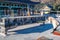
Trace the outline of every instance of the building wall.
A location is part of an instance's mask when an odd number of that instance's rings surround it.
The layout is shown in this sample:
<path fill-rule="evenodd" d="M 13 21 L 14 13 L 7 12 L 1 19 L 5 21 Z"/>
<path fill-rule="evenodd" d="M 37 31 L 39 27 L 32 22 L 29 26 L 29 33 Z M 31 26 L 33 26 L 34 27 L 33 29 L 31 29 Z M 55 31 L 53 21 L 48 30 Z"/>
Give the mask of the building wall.
<path fill-rule="evenodd" d="M 16 14 L 18 16 L 27 16 L 28 14 L 27 15 L 28 9 L 28 5 L 29 7 L 30 15 L 32 11 L 33 13 L 32 9 L 34 8 L 34 5 L 29 4 L 29 5 L 22 3 L 15 3 L 5 2 L 1 2 L 0 5 L 0 13 L 5 15 L 10 15 L 10 16 L 14 14 L 15 15 Z M 7 13 L 8 13 L 9 14 L 7 14 Z"/>
<path fill-rule="evenodd" d="M 34 2 L 39 2 L 41 0 L 30 0 Z"/>

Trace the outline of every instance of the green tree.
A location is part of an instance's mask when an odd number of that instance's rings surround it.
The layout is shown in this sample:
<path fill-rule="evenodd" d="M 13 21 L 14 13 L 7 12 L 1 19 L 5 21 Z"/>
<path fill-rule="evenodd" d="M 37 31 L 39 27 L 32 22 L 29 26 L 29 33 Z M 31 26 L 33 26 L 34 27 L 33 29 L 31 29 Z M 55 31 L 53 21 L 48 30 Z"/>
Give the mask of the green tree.
<path fill-rule="evenodd" d="M 53 6 L 52 10 L 54 11 L 58 11 L 58 5 L 60 5 L 59 1 L 58 0 L 54 0 L 52 4 L 51 5 Z"/>
<path fill-rule="evenodd" d="M 46 5 L 42 3 L 38 3 L 40 4 L 36 4 L 34 8 L 36 11 L 41 11 L 39 10 L 45 6 Z"/>

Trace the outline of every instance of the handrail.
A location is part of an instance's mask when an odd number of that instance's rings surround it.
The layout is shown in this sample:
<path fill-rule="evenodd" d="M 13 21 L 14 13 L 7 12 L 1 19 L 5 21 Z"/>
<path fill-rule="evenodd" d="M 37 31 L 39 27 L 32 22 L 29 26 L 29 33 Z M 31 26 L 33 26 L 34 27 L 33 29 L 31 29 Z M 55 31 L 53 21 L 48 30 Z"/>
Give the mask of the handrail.
<path fill-rule="evenodd" d="M 1 19 L 3 19 L 14 18 L 26 18 L 37 17 L 43 17 L 41 16 L 18 16 L 16 17 L 5 17 Z"/>

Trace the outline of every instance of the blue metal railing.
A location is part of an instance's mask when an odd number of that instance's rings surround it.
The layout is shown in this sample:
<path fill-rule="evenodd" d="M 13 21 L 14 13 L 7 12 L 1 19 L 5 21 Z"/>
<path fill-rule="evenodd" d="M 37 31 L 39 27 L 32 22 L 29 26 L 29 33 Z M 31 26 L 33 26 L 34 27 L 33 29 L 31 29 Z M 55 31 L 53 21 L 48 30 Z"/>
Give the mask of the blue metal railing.
<path fill-rule="evenodd" d="M 7 27 L 18 26 L 28 24 L 36 23 L 41 21 L 45 21 L 45 17 L 44 16 L 42 17 L 33 17 L 23 18 L 19 18 L 9 19 L 5 19 L 5 27 Z"/>

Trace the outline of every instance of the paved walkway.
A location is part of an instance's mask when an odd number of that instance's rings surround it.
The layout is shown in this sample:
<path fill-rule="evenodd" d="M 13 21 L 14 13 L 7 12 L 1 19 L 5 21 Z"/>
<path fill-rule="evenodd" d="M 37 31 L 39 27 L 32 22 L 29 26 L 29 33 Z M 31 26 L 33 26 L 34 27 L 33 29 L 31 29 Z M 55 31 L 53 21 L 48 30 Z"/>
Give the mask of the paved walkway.
<path fill-rule="evenodd" d="M 4 37 L 0 37 L 0 40 L 35 40 L 40 37 L 43 36 L 44 36 L 50 39 L 56 40 L 60 40 L 60 36 L 53 35 L 51 32 L 53 30 L 51 29 L 44 32 L 40 33 L 35 33 L 23 34 L 12 35 Z"/>
<path fill-rule="evenodd" d="M 60 36 L 53 35 L 51 32 L 52 32 L 52 25 L 50 24 L 41 25 L 39 23 L 33 24 L 21 26 L 10 30 L 8 31 L 12 31 L 9 33 L 11 34 L 5 37 L 2 37 L 0 34 L 0 40 L 35 40 L 40 37 L 43 36 L 44 36 L 50 39 L 56 40 L 60 40 Z M 34 25 L 36 26 L 31 26 Z M 40 25 L 37 25 L 38 24 Z M 29 26 L 29 27 L 28 28 L 28 26 Z M 13 34 L 12 35 L 12 33 L 13 33 Z"/>
<path fill-rule="evenodd" d="M 16 28 L 8 30 L 9 31 L 21 30 L 24 29 L 33 27 L 44 24 L 42 23 L 34 23 L 32 24 L 25 25 L 19 26 L 16 27 Z"/>

